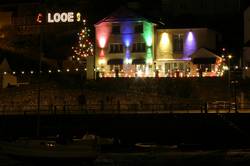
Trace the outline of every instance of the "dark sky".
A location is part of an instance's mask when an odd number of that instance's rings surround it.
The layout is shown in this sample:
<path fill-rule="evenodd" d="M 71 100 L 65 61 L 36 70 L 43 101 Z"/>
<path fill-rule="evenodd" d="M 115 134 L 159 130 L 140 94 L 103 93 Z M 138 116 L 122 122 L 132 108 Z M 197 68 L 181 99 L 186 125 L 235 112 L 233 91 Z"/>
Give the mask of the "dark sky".
<path fill-rule="evenodd" d="M 211 15 L 206 17 L 197 15 L 196 16 L 191 13 L 184 16 L 171 16 L 171 13 L 165 14 L 168 13 L 161 8 L 161 1 L 175 2 L 179 0 L 152 0 L 150 4 L 150 1 L 142 0 L 1 0 L 0 4 L 2 5 L 19 3 L 18 4 L 30 2 L 39 3 L 41 2 L 51 7 L 63 8 L 64 7 L 68 8 L 81 7 L 85 13 L 91 25 L 110 14 L 116 9 L 120 6 L 134 1 L 139 2 L 139 6 L 138 13 L 152 19 L 158 20 L 162 19 L 168 26 L 189 26 L 208 27 L 216 30 L 220 32 L 224 35 L 225 46 L 227 46 L 237 50 L 241 49 L 242 45 L 243 35 L 243 10 L 250 4 L 250 0 L 239 0 L 241 3 L 241 13 L 231 13 L 220 16 Z M 184 1 L 188 1 L 188 4 L 199 0 L 181 0 Z M 226 3 L 229 0 L 217 0 L 218 1 L 222 1 Z M 216 0 L 210 0 L 215 2 Z"/>

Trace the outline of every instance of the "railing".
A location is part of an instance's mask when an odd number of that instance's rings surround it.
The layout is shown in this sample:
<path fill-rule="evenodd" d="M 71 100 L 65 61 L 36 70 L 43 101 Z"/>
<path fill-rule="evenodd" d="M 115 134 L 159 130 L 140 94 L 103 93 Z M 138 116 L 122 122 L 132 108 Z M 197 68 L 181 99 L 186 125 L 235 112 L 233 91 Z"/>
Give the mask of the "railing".
<path fill-rule="evenodd" d="M 180 113 L 236 113 L 235 106 L 234 104 L 227 103 L 223 104 L 219 103 L 218 104 L 208 103 L 203 104 L 197 103 L 186 104 L 180 103 L 155 104 L 107 104 L 106 104 L 101 103 L 97 104 L 77 105 L 40 105 L 40 114 L 157 114 Z M 15 115 L 22 114 L 26 115 L 31 114 L 37 114 L 38 109 L 37 105 L 0 105 L 0 115 Z M 250 103 L 237 103 L 237 113 L 250 113 Z"/>

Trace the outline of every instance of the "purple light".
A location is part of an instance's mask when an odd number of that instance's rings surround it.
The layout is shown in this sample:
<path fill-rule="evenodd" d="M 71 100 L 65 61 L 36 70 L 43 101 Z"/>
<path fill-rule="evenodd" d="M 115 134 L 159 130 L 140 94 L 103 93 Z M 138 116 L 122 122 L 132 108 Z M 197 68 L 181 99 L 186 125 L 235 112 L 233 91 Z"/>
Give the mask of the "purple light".
<path fill-rule="evenodd" d="M 125 55 L 128 60 L 130 57 L 130 51 L 129 47 L 131 46 L 133 39 L 133 34 L 134 36 L 133 32 L 134 28 L 132 22 L 124 22 L 122 25 L 122 30 L 121 28 L 122 36 L 122 40 L 125 46 L 126 46 L 126 50 Z"/>
<path fill-rule="evenodd" d="M 196 39 L 193 32 L 189 31 L 186 37 L 186 39 L 184 45 L 184 57 L 182 58 L 186 59 L 187 58 L 196 51 L 197 47 Z"/>
<path fill-rule="evenodd" d="M 189 32 L 187 38 L 188 43 L 189 42 L 193 42 L 194 38 L 194 36 L 192 32 Z"/>
<path fill-rule="evenodd" d="M 128 60 L 130 57 L 130 53 L 129 48 L 126 48 L 126 52 L 125 55 Z"/>
<path fill-rule="evenodd" d="M 126 58 L 130 58 L 130 51 L 129 47 L 131 46 L 132 40 L 132 35 L 122 35 L 122 39 L 124 44 L 125 44 L 126 48 L 125 46 L 126 51 L 125 54 Z"/>
<path fill-rule="evenodd" d="M 121 28 L 122 35 L 122 39 L 125 46 L 128 47 L 131 45 L 133 37 L 133 26 L 131 22 L 124 22 L 122 25 L 122 30 Z"/>

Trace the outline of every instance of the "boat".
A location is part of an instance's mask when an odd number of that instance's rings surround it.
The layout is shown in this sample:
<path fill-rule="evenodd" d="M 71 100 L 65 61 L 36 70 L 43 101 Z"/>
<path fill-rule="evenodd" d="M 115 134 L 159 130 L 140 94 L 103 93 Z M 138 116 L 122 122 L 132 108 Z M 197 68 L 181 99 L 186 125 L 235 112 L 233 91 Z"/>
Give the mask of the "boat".
<path fill-rule="evenodd" d="M 7 155 L 25 159 L 28 158 L 39 159 L 56 159 L 65 160 L 70 159 L 70 160 L 74 159 L 78 159 L 93 160 L 98 156 L 98 148 L 96 142 L 95 137 L 86 136 L 81 139 L 73 139 L 69 142 L 65 142 L 57 141 L 59 140 L 53 138 L 35 139 L 26 138 L 18 139 L 14 141 L 10 142 L 6 141 L 0 141 L 0 150 L 2 153 Z"/>

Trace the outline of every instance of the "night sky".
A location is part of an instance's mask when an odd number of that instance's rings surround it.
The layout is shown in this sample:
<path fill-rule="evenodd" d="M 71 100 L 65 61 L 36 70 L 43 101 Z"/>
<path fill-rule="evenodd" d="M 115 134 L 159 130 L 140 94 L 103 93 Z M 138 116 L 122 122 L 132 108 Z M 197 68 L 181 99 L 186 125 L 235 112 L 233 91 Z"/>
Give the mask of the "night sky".
<path fill-rule="evenodd" d="M 87 18 L 90 25 L 92 25 L 112 13 L 116 9 L 123 5 L 132 4 L 132 7 L 137 1 L 138 3 L 136 10 L 137 13 L 156 22 L 164 22 L 167 28 L 186 27 L 207 27 L 215 30 L 219 32 L 223 35 L 223 41 L 218 47 L 225 47 L 229 48 L 231 52 L 234 52 L 239 55 L 241 51 L 244 44 L 243 41 L 243 12 L 246 7 L 250 4 L 250 0 L 239 0 L 241 5 L 240 10 L 236 12 L 220 14 L 220 15 L 213 14 L 203 15 L 196 15 L 192 13 L 188 13 L 185 15 L 174 15 L 161 6 L 163 3 L 170 2 L 171 4 L 172 0 L 154 0 L 153 3 L 148 2 L 148 0 L 146 4 L 144 0 L 79 0 L 17 0 L 6 0 L 0 3 L 0 4 L 4 5 L 11 4 L 18 4 L 34 2 L 35 3 L 41 3 L 45 4 L 49 8 L 68 8 L 70 9 L 75 8 L 79 8 L 83 11 Z M 180 0 L 178 1 L 183 2 L 188 1 L 188 3 L 196 3 L 201 1 L 197 0 Z M 226 4 L 229 0 L 218 0 L 221 2 Z M 176 2 L 179 0 L 174 0 L 172 1 Z M 215 0 L 210 0 L 215 3 Z"/>

